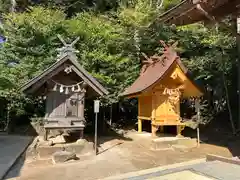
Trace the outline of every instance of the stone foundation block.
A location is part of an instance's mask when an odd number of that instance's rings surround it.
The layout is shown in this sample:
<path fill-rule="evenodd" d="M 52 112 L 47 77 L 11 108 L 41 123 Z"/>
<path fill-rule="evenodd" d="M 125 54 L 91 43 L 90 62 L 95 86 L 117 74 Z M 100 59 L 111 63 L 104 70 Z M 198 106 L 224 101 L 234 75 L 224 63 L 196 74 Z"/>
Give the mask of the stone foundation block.
<path fill-rule="evenodd" d="M 53 164 L 54 163 L 61 163 L 66 162 L 70 160 L 76 160 L 77 158 L 76 154 L 74 152 L 66 151 L 58 151 L 54 153 L 52 157 Z"/>

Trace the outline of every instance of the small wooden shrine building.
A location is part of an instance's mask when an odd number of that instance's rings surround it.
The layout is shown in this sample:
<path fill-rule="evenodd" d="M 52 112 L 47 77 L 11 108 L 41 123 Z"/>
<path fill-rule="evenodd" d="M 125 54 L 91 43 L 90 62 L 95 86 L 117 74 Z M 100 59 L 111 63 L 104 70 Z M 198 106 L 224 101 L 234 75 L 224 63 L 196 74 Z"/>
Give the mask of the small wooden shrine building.
<path fill-rule="evenodd" d="M 165 126 L 177 126 L 177 135 L 181 135 L 181 131 L 185 128 L 185 124 L 180 116 L 180 102 L 181 98 L 199 97 L 203 95 L 203 92 L 190 77 L 189 72 L 185 66 L 184 66 L 176 52 L 172 49 L 177 45 L 170 46 L 166 45 L 162 40 L 161 42 L 164 46 L 164 51 L 163 55 L 159 56 L 153 56 L 149 58 L 147 56 L 147 61 L 145 61 L 141 71 L 140 75 L 135 82 L 122 93 L 122 95 L 130 98 L 137 97 L 138 99 L 138 131 L 141 132 L 142 130 L 142 121 L 151 121 L 152 136 L 156 136 L 157 131 L 160 126 L 161 130 Z"/>
<path fill-rule="evenodd" d="M 47 140 L 47 135 L 49 130 L 54 129 L 63 129 L 80 130 L 81 138 L 83 135 L 83 131 L 85 126 L 84 109 L 84 103 L 86 98 L 106 95 L 108 92 L 102 85 L 85 70 L 79 65 L 76 55 L 74 54 L 75 50 L 71 47 L 76 41 L 71 44 L 67 44 L 64 42 L 65 47 L 60 49 L 60 54 L 55 63 L 48 68 L 39 75 L 35 77 L 28 82 L 22 87 L 22 91 L 27 94 L 31 94 L 37 96 L 42 96 L 46 98 L 46 111 L 44 119 L 45 120 L 44 127 L 46 131 L 45 140 Z"/>

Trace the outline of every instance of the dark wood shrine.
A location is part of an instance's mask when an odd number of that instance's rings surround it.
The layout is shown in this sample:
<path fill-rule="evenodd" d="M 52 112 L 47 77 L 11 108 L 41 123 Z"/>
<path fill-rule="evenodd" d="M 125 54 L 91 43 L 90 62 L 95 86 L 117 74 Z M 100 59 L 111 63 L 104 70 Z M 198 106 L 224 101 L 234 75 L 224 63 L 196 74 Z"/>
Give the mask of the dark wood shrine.
<path fill-rule="evenodd" d="M 22 87 L 22 91 L 27 94 L 31 94 L 37 96 L 44 96 L 46 99 L 46 111 L 44 119 L 45 136 L 46 141 L 49 130 L 54 129 L 63 129 L 80 130 L 82 137 L 85 125 L 84 110 L 84 103 L 86 98 L 91 97 L 102 96 L 108 94 L 108 92 L 102 85 L 98 83 L 96 79 L 91 76 L 87 71 L 82 68 L 78 62 L 75 52 L 76 52 L 72 47 L 76 42 L 76 41 L 71 44 L 67 44 L 62 40 L 65 46 L 60 49 L 60 53 L 55 63 L 48 68 L 39 75 L 35 77 L 28 82 Z"/>

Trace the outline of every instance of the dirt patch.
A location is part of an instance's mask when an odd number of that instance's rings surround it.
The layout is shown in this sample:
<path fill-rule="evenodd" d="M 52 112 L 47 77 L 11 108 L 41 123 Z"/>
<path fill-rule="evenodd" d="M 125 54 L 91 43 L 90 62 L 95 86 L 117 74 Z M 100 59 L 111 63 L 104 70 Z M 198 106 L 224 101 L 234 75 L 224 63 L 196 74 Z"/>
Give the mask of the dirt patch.
<path fill-rule="evenodd" d="M 205 158 L 207 154 L 214 154 L 227 157 L 231 157 L 232 155 L 228 148 L 220 146 L 208 144 L 201 144 L 199 148 L 192 148 L 186 152 L 177 151 L 173 149 L 162 151 L 152 151 L 150 148 L 151 140 L 151 136 L 132 133 L 127 135 L 125 138 L 115 137 L 99 137 L 99 155 L 93 157 L 89 160 L 68 163 L 60 165 L 49 165 L 46 161 L 44 162 L 35 161 L 35 164 L 28 162 L 26 158 L 24 168 L 21 169 L 21 179 L 33 179 L 37 180 L 44 179 L 52 179 L 63 180 L 67 179 L 72 180 L 79 179 L 97 179 L 128 172 L 151 168 L 158 166 L 167 165 L 201 158 Z"/>

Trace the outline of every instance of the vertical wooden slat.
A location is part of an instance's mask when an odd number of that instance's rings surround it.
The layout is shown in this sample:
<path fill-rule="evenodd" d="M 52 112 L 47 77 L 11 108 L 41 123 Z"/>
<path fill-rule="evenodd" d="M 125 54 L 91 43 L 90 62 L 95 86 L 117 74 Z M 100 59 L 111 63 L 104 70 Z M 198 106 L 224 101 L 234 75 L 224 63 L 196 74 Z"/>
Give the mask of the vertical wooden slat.
<path fill-rule="evenodd" d="M 46 98 L 46 103 L 45 101 L 46 105 L 45 108 L 46 112 L 45 113 L 45 117 L 49 117 L 50 113 L 52 110 L 52 101 L 51 103 L 52 100 L 50 94 L 52 92 L 48 92 L 50 93 L 47 93 Z"/>
<path fill-rule="evenodd" d="M 78 112 L 77 117 L 82 118 L 84 118 L 84 110 L 85 98 L 85 94 L 83 93 L 81 94 L 79 94 L 78 97 L 79 101 L 78 102 Z"/>
<path fill-rule="evenodd" d="M 138 118 L 138 132 L 142 132 L 142 119 Z"/>
<path fill-rule="evenodd" d="M 142 100 L 141 102 L 141 97 L 139 97 L 138 100 L 138 115 L 141 116 L 141 104 Z M 138 120 L 138 132 L 142 132 L 142 121 L 139 117 Z"/>
<path fill-rule="evenodd" d="M 65 117 L 66 108 L 65 110 L 65 108 L 66 104 L 65 106 L 66 100 L 66 95 L 64 94 L 62 94 L 58 92 L 51 92 L 50 94 L 51 98 L 49 99 L 51 99 L 49 103 L 53 102 L 52 103 L 52 107 L 51 110 L 49 114 L 50 117 Z M 50 104 L 49 105 L 50 107 Z"/>
<path fill-rule="evenodd" d="M 152 116 L 151 114 L 152 118 L 152 122 L 154 122 L 156 118 L 156 106 L 155 97 L 156 99 L 155 95 L 156 97 L 155 92 L 153 92 L 152 95 L 152 105 L 151 103 L 152 109 Z"/>
<path fill-rule="evenodd" d="M 53 96 L 53 92 L 50 91 L 47 95 L 46 104 L 47 102 L 47 112 L 46 113 L 47 117 L 53 117 L 54 115 L 54 101 L 55 101 Z"/>

